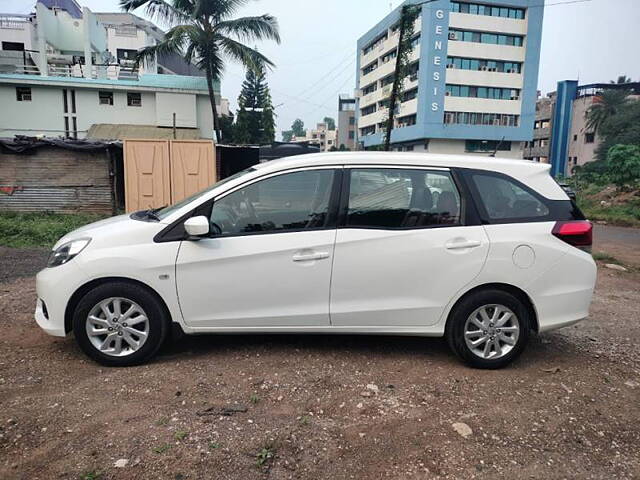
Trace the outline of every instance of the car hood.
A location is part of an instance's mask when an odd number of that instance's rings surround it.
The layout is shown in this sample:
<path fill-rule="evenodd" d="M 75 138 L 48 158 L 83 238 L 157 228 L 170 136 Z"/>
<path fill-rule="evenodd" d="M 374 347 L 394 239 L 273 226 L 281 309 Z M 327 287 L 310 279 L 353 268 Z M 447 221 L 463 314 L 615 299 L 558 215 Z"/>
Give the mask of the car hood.
<path fill-rule="evenodd" d="M 138 230 L 149 230 L 151 226 L 153 230 L 160 230 L 166 225 L 159 222 L 149 222 L 132 219 L 129 214 L 125 214 L 105 219 L 86 225 L 66 234 L 55 244 L 54 249 L 67 242 L 80 238 L 104 239 L 115 236 L 122 238 Z"/>

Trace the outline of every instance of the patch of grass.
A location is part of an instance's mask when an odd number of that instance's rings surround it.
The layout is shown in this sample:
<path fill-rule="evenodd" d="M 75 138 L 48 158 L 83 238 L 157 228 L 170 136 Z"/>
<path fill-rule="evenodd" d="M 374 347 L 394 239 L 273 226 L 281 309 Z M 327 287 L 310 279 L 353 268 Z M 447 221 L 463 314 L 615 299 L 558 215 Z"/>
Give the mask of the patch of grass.
<path fill-rule="evenodd" d="M 595 252 L 591 255 L 593 256 L 594 260 L 604 262 L 602 263 L 616 264 L 621 265 L 621 262 L 614 257 L 604 252 Z"/>
<path fill-rule="evenodd" d="M 261 467 L 262 466 L 263 466 L 275 456 L 275 451 L 274 451 L 272 446 L 267 446 L 263 448 L 262 448 L 258 454 L 257 455 L 257 465 Z"/>
<path fill-rule="evenodd" d="M 622 226 L 635 227 L 640 227 L 640 199 L 633 199 L 623 204 L 615 204 L 601 205 L 600 201 L 595 198 L 591 198 L 587 192 L 582 195 L 578 195 L 578 205 L 588 219 L 595 221 L 605 221 L 609 224 Z"/>
<path fill-rule="evenodd" d="M 177 441 L 181 441 L 185 439 L 188 435 L 188 432 L 184 431 L 177 431 L 176 433 L 175 431 L 174 437 Z"/>
<path fill-rule="evenodd" d="M 90 214 L 63 214 L 41 213 L 22 213 L 2 212 L 0 216 L 0 246 L 20 248 L 51 247 L 62 236 L 82 226 L 106 218 L 102 215 Z"/>
<path fill-rule="evenodd" d="M 308 415 L 305 415 L 301 416 L 299 421 L 301 425 L 308 425 L 310 422 L 310 418 Z"/>
<path fill-rule="evenodd" d="M 259 403 L 260 399 L 260 397 L 256 394 L 252 394 L 250 398 L 250 402 L 253 404 L 255 404 Z"/>
<path fill-rule="evenodd" d="M 171 445 L 167 444 L 163 444 L 152 448 L 152 451 L 157 454 L 161 454 L 167 451 L 171 448 Z"/>
<path fill-rule="evenodd" d="M 97 471 L 91 471 L 83 474 L 80 477 L 81 480 L 98 480 L 102 477 L 102 473 Z"/>
<path fill-rule="evenodd" d="M 168 424 L 169 420 L 169 418 L 167 417 L 161 417 L 155 422 L 156 426 L 164 426 Z"/>
<path fill-rule="evenodd" d="M 209 450 L 215 450 L 220 448 L 221 446 L 219 443 L 215 442 L 209 442 L 208 446 Z"/>

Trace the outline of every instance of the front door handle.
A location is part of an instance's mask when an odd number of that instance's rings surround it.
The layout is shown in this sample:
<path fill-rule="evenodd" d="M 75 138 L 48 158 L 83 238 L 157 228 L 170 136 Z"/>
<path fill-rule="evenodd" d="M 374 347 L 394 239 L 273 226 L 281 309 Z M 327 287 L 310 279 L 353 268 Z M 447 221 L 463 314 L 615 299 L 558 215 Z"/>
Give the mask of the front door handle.
<path fill-rule="evenodd" d="M 329 252 L 314 252 L 312 253 L 304 253 L 294 254 L 293 259 L 294 262 L 303 262 L 319 260 L 325 259 L 329 258 Z"/>
<path fill-rule="evenodd" d="M 456 239 L 458 240 L 453 240 L 445 244 L 446 249 L 451 250 L 458 250 L 476 248 L 481 246 L 482 242 L 476 240 Z"/>

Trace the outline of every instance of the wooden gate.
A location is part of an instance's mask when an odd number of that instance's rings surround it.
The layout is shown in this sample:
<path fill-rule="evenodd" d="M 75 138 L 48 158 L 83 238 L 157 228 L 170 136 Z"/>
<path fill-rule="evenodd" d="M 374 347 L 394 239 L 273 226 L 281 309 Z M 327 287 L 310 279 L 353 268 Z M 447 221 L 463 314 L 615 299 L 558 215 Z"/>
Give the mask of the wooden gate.
<path fill-rule="evenodd" d="M 175 203 L 212 185 L 216 178 L 213 141 L 199 140 L 190 141 L 182 140 L 124 140 L 125 195 L 127 212 L 160 207 Z"/>

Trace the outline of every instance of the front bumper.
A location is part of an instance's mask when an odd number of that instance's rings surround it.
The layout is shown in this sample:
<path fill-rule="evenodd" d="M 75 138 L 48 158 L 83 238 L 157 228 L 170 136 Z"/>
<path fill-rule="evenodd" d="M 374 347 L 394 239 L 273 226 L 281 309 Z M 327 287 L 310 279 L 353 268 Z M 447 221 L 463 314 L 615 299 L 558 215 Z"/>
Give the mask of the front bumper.
<path fill-rule="evenodd" d="M 81 283 L 83 276 L 81 271 L 73 262 L 54 268 L 46 268 L 38 273 L 36 277 L 36 289 L 38 298 L 34 316 L 37 323 L 47 334 L 59 337 L 66 337 L 68 332 L 65 326 L 65 312 L 69 300 Z"/>

